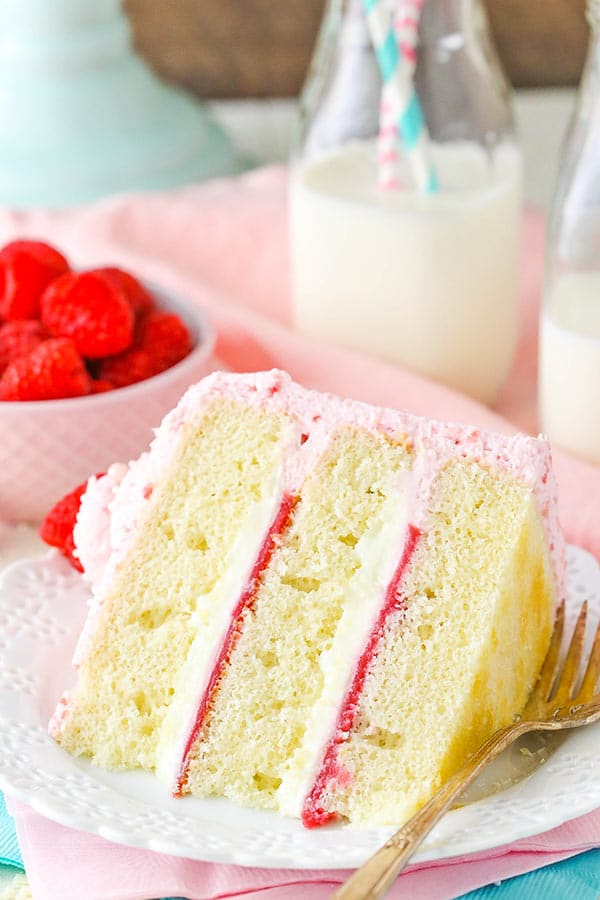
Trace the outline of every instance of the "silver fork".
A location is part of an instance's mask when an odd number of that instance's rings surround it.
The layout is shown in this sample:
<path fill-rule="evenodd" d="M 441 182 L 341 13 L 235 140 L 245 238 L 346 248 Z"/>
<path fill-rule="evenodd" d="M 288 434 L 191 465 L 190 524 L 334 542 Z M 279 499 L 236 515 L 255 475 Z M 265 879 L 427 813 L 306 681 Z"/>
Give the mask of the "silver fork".
<path fill-rule="evenodd" d="M 600 720 L 600 694 L 597 689 L 600 673 L 600 624 L 597 628 L 583 677 L 579 684 L 579 675 L 581 670 L 587 613 L 587 602 L 582 605 L 562 668 L 559 661 L 564 627 L 565 606 L 563 602 L 558 609 L 549 648 L 537 682 L 522 714 L 511 724 L 496 731 L 439 790 L 435 795 L 332 895 L 332 900 L 377 900 L 388 890 L 426 836 L 451 805 L 489 762 L 497 756 L 517 738 L 531 731 L 555 731 L 577 727 Z"/>

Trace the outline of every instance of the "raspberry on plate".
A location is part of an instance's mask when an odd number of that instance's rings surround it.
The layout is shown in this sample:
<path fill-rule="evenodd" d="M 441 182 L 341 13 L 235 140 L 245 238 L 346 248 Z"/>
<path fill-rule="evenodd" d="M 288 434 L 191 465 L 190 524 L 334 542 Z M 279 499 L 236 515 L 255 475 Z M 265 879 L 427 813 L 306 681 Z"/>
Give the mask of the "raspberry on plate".
<path fill-rule="evenodd" d="M 46 340 L 31 351 L 28 355 L 19 357 L 9 364 L 0 379 L 0 401 L 30 401 L 67 398 L 87 395 L 90 391 L 90 378 L 83 361 L 71 340 L 63 338 Z"/>
<path fill-rule="evenodd" d="M 42 296 L 41 305 L 42 322 L 52 335 L 70 338 L 78 351 L 85 358 L 96 359 L 115 354 L 128 348 L 133 341 L 134 313 L 125 291 L 114 278 L 99 270 L 80 273 L 68 273 L 50 284 Z"/>
<path fill-rule="evenodd" d="M 32 319 L 39 317 L 41 295 L 47 286 L 55 279 L 69 271 L 69 265 L 65 257 L 57 250 L 42 241 L 18 240 L 5 245 L 0 251 L 0 318 L 7 320 Z"/>
<path fill-rule="evenodd" d="M 0 326 L 0 376 L 13 360 L 28 354 L 48 337 L 43 325 L 38 320 L 17 320 L 7 322 Z"/>
<path fill-rule="evenodd" d="M 45 543 L 60 550 L 60 551 L 78 571 L 83 572 L 83 568 L 79 560 L 74 554 L 75 546 L 73 536 L 74 527 L 81 503 L 81 498 L 87 487 L 87 482 L 84 482 L 56 503 L 47 515 L 40 527 L 40 536 Z"/>
<path fill-rule="evenodd" d="M 132 306 L 135 316 L 138 317 L 150 312 L 154 307 L 154 299 L 150 293 L 140 282 L 140 281 L 128 272 L 117 267 L 111 266 L 91 270 L 92 272 L 101 273 L 115 280 L 124 292 Z"/>

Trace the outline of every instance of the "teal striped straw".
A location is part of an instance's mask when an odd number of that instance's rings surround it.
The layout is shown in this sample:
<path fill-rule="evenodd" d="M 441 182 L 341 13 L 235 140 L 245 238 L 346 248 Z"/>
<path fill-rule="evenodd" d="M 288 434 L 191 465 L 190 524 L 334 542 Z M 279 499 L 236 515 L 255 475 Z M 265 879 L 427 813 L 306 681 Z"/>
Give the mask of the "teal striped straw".
<path fill-rule="evenodd" d="M 439 184 L 431 159 L 429 139 L 421 105 L 412 80 L 407 73 L 406 66 L 399 49 L 394 27 L 393 15 L 388 12 L 389 0 L 362 0 L 372 41 L 382 78 L 387 94 L 392 98 L 397 109 L 395 113 L 398 133 L 411 168 L 417 189 L 424 193 L 436 193 L 439 189 Z"/>

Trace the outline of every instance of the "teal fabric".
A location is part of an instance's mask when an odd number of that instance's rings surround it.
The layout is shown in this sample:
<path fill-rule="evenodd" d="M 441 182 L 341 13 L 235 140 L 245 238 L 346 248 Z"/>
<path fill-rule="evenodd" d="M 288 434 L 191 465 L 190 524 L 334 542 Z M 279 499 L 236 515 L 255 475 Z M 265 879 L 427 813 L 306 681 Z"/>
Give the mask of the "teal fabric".
<path fill-rule="evenodd" d="M 3 795 L 0 791 L 0 864 L 17 868 L 23 871 L 23 861 L 18 844 L 13 820 L 7 811 Z"/>
<path fill-rule="evenodd" d="M 594 849 L 563 861 L 529 873 L 509 879 L 497 885 L 491 885 L 471 892 L 463 896 L 460 900 L 598 900 L 600 893 L 600 849 Z"/>

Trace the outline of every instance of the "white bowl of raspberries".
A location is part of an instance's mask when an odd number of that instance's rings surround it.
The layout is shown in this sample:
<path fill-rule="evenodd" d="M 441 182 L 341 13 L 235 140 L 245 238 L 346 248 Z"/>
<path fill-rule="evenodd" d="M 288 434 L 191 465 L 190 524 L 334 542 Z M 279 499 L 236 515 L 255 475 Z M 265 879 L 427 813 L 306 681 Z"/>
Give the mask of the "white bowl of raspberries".
<path fill-rule="evenodd" d="M 199 308 L 137 279 L 133 274 L 113 266 L 74 272 L 62 252 L 42 241 L 18 240 L 0 249 L 0 520 L 39 522 L 56 500 L 90 475 L 105 470 L 113 461 L 127 461 L 139 455 L 152 438 L 152 431 L 188 386 L 213 369 L 214 331 Z"/>

